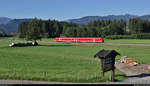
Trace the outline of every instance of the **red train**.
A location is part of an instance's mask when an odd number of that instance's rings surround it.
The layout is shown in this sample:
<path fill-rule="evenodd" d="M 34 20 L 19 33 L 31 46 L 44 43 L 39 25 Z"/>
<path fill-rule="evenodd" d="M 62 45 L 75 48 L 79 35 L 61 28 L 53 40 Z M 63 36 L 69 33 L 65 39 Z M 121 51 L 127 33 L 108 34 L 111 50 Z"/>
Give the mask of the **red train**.
<path fill-rule="evenodd" d="M 104 42 L 103 38 L 99 37 L 57 37 L 53 39 L 58 42 L 83 42 L 96 43 L 103 43 Z"/>

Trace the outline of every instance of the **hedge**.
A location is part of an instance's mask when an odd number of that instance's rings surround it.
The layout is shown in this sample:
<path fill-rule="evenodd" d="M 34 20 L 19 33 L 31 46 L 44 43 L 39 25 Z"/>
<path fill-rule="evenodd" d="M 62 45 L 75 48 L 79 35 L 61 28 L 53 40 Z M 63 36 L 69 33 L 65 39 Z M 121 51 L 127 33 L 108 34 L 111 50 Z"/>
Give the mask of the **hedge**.
<path fill-rule="evenodd" d="M 111 40 L 120 39 L 133 39 L 133 36 L 131 35 L 111 35 L 104 37 L 107 39 L 113 39 Z"/>
<path fill-rule="evenodd" d="M 104 37 L 107 39 L 113 39 L 111 40 L 120 39 L 150 39 L 150 33 L 139 33 L 139 34 L 125 35 L 111 35 Z"/>

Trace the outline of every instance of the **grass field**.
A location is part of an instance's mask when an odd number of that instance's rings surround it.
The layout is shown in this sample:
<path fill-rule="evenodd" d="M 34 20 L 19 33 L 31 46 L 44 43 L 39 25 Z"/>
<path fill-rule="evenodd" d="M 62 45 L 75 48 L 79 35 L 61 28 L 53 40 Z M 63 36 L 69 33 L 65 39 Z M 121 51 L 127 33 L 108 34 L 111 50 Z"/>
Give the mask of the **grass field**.
<path fill-rule="evenodd" d="M 150 40 L 146 39 L 148 40 L 144 39 L 146 40 L 134 39 L 124 39 L 114 40 L 110 40 L 106 39 L 105 42 L 106 43 L 119 43 L 132 44 L 150 44 Z"/>
<path fill-rule="evenodd" d="M 12 42 L 14 42 L 25 41 L 15 38 L 1 38 L 0 41 L 0 79 L 14 79 L 35 80 L 42 80 L 55 81 L 76 82 L 104 82 L 109 80 L 109 77 L 111 72 L 106 72 L 104 78 L 102 78 L 100 73 L 101 71 L 100 67 L 100 63 L 98 60 L 98 58 L 96 59 L 93 58 L 94 54 L 98 52 L 99 50 L 104 49 L 113 49 L 120 53 L 122 55 L 116 57 L 116 61 L 117 59 L 118 61 L 121 56 L 130 56 L 131 57 L 135 60 L 140 63 L 144 63 L 149 64 L 150 60 L 150 54 L 149 56 L 150 47 L 132 46 L 116 46 L 96 45 L 83 45 L 77 44 L 79 45 L 73 45 L 69 43 L 59 43 L 61 44 L 47 43 L 54 40 L 50 39 L 44 39 L 40 42 L 39 40 L 40 46 L 24 47 L 14 47 L 12 48 L 7 46 Z M 120 80 L 121 80 L 125 79 L 124 74 L 118 70 L 116 68 L 115 72 L 116 76 L 115 79 Z M 105 40 L 108 42 L 114 42 L 111 40 Z M 148 43 L 149 41 L 150 40 L 145 41 L 144 39 L 144 43 Z M 131 43 L 135 43 L 140 40 L 137 40 Z"/>

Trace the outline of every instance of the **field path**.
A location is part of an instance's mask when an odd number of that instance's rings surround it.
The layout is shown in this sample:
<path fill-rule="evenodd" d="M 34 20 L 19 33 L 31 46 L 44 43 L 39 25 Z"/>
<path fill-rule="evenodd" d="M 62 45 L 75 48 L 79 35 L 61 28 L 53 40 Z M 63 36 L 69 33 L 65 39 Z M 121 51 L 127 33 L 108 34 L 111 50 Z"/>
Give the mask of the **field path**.
<path fill-rule="evenodd" d="M 89 83 L 91 82 L 87 83 L 80 83 L 66 82 L 55 82 L 51 81 L 53 82 L 47 81 L 36 81 L 22 80 L 0 80 L 0 84 L 113 84 L 111 83 L 106 82 L 94 83 Z M 120 83 L 113 83 L 116 84 L 122 84 Z"/>
<path fill-rule="evenodd" d="M 150 84 L 150 76 L 149 72 L 147 68 L 149 64 L 140 64 L 136 66 L 130 67 L 126 64 L 118 62 L 115 64 L 115 67 L 126 74 L 127 77 L 128 78 L 120 83 L 133 84 Z"/>

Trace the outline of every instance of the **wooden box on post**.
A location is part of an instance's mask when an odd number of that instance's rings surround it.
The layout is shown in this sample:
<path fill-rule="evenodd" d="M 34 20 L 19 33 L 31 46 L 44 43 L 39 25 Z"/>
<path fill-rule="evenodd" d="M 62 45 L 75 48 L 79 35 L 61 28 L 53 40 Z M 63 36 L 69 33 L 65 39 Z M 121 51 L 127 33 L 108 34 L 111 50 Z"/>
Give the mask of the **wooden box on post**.
<path fill-rule="evenodd" d="M 103 50 L 105 49 L 99 51 L 99 52 L 94 55 L 94 57 L 99 57 L 99 58 L 101 61 L 102 75 L 104 78 L 104 72 L 106 72 L 112 70 L 111 81 L 114 81 L 115 74 L 114 69 L 115 71 L 115 65 L 114 67 L 115 63 L 115 58 L 117 55 L 121 55 L 119 53 L 114 50 Z"/>

